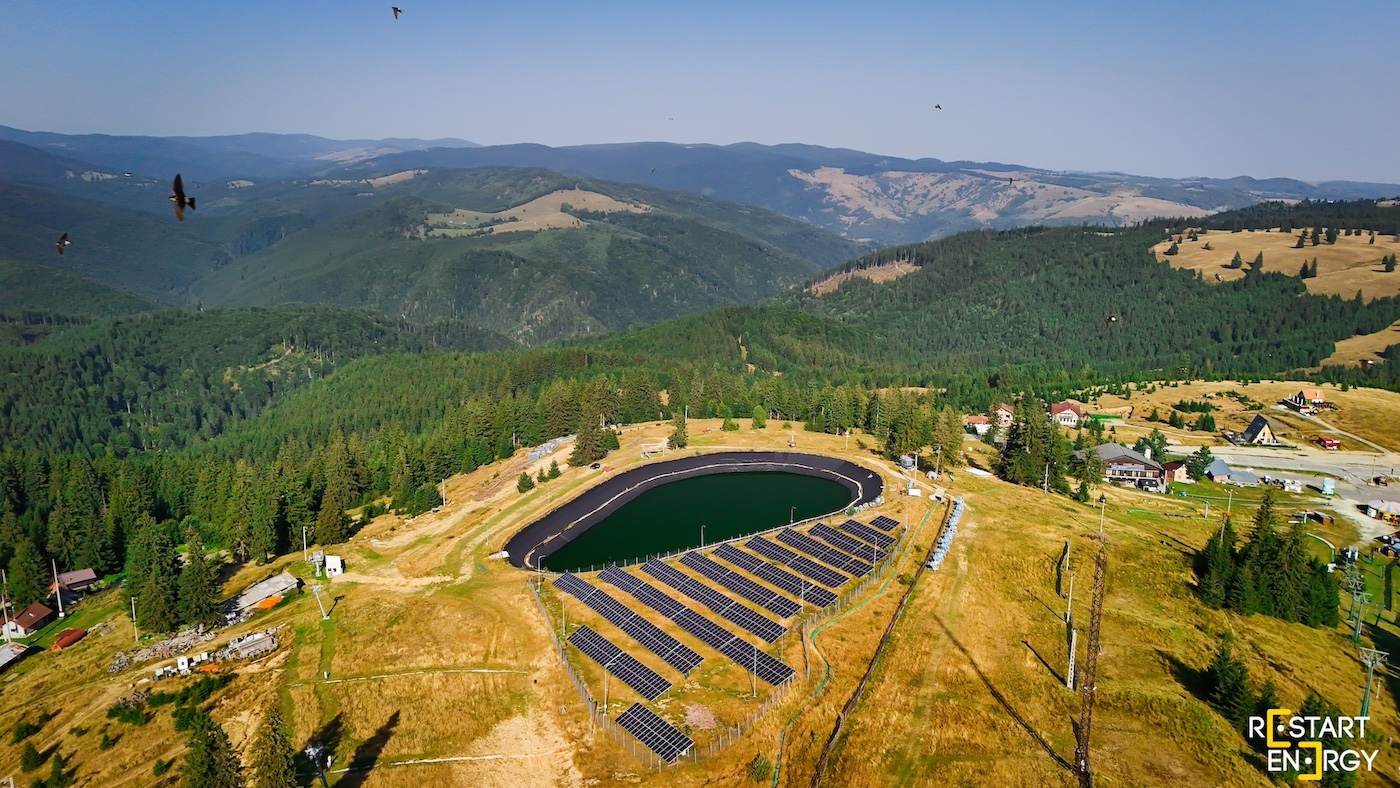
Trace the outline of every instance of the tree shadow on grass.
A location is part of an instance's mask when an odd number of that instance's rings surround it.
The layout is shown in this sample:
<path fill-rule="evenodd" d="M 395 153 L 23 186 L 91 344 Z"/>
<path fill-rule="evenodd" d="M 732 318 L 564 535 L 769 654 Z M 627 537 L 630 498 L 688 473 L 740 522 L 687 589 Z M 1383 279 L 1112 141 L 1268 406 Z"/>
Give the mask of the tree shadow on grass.
<path fill-rule="evenodd" d="M 1205 669 L 1199 669 L 1185 663 L 1174 655 L 1158 650 L 1157 654 L 1167 665 L 1173 676 L 1191 695 L 1205 703 L 1210 704 L 1210 684 L 1209 671 Z"/>
<path fill-rule="evenodd" d="M 327 768 L 327 760 L 335 756 L 344 734 L 342 715 L 337 714 L 314 733 L 303 748 L 295 755 L 295 763 L 298 774 L 307 777 L 307 784 L 318 784 L 321 771 Z M 311 746 L 319 747 L 318 763 L 313 763 L 307 754 L 306 749 Z"/>
<path fill-rule="evenodd" d="M 387 743 L 394 733 L 400 718 L 399 712 L 395 711 L 370 738 L 363 742 L 355 751 L 347 765 L 348 771 L 337 785 L 349 788 L 358 788 L 367 780 L 370 772 L 376 764 Z"/>
<path fill-rule="evenodd" d="M 933 617 L 948 639 L 963 656 L 992 696 L 1002 708 L 1051 759 L 1062 768 L 1073 772 L 1072 764 L 1057 753 L 1045 737 L 1028 721 L 1020 713 L 990 679 L 963 645 L 950 630 L 940 616 Z"/>

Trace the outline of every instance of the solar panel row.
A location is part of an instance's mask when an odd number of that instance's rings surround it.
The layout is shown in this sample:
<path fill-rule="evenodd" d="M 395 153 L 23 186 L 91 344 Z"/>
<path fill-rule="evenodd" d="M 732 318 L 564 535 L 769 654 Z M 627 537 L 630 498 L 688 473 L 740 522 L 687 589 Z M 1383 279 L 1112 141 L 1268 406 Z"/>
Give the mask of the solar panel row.
<path fill-rule="evenodd" d="M 801 601 L 823 608 L 829 605 L 837 598 L 835 594 L 787 571 L 772 565 L 753 555 L 729 544 L 722 544 L 715 550 L 714 555 L 747 572 L 795 596 Z"/>
<path fill-rule="evenodd" d="M 871 524 L 884 531 L 889 531 L 899 525 L 898 521 L 884 515 L 879 515 L 873 520 Z"/>
<path fill-rule="evenodd" d="M 780 532 L 777 538 L 786 544 L 854 576 L 862 576 L 869 573 L 872 568 L 871 564 L 815 540 L 789 527 Z"/>
<path fill-rule="evenodd" d="M 643 571 L 707 607 L 724 618 L 770 643 L 774 642 L 786 632 L 785 627 L 761 615 L 734 599 L 692 578 L 672 566 L 652 560 L 642 566 Z"/>
<path fill-rule="evenodd" d="M 747 547 L 760 555 L 784 564 L 796 571 L 826 586 L 834 588 L 843 584 L 849 578 L 822 564 L 799 555 L 762 537 L 753 537 L 746 543 Z"/>
<path fill-rule="evenodd" d="M 556 587 L 576 597 L 674 668 L 686 675 L 702 662 L 702 657 L 694 651 L 644 618 L 621 604 L 608 594 L 574 575 L 566 573 L 555 581 Z"/>
<path fill-rule="evenodd" d="M 603 666 L 605 670 L 618 678 L 648 700 L 654 700 L 672 686 L 670 682 L 631 656 L 585 625 L 581 625 L 567 640 L 584 654 Z"/>
<path fill-rule="evenodd" d="M 800 612 L 801 606 L 796 602 L 719 564 L 701 553 L 693 551 L 682 556 L 681 563 L 722 586 L 753 602 L 783 618 L 789 618 Z"/>
<path fill-rule="evenodd" d="M 840 532 L 824 523 L 819 523 L 811 529 L 810 534 L 836 547 L 873 563 L 877 562 L 884 557 L 884 551 L 872 545 Z"/>
<path fill-rule="evenodd" d="M 840 526 L 841 530 L 854 535 L 865 541 L 886 549 L 896 541 L 893 537 L 853 520 L 848 520 Z"/>
<path fill-rule="evenodd" d="M 794 675 L 792 668 L 760 651 L 726 629 L 667 596 L 664 592 L 620 569 L 609 567 L 600 576 L 604 581 L 613 583 L 641 601 L 666 615 L 684 630 L 767 682 L 776 686 Z M 663 606 L 657 605 L 663 599 L 670 603 Z"/>
<path fill-rule="evenodd" d="M 693 740 L 639 703 L 635 703 L 617 718 L 618 725 L 631 734 L 667 763 L 673 763 L 680 757 L 690 751 L 693 746 Z"/>

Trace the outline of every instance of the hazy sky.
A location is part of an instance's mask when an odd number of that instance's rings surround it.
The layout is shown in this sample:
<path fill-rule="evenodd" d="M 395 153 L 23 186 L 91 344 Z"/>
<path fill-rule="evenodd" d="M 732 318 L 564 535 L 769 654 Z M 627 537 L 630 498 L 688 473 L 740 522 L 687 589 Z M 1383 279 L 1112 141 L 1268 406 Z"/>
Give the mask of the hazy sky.
<path fill-rule="evenodd" d="M 1059 169 L 1116 170 L 1145 174 L 1368 179 L 1400 182 L 1400 2 L 1108 2 L 848 3 L 720 1 L 437 2 L 397 0 L 406 13 L 396 23 L 386 2 L 33 0 L 11 0 L 0 23 L 0 124 L 67 132 L 202 134 L 254 131 L 305 132 L 337 137 L 458 136 L 487 144 L 530 141 L 554 145 L 622 141 L 813 143 L 912 157 L 1005 161 Z"/>

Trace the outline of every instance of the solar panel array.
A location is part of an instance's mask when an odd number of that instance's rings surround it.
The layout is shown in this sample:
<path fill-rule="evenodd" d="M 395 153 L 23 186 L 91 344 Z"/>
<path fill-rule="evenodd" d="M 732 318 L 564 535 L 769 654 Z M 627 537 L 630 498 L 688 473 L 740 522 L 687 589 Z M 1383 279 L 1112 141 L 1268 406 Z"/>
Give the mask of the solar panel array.
<path fill-rule="evenodd" d="M 817 558 L 827 564 L 838 568 L 854 576 L 862 576 L 869 573 L 872 568 L 871 564 L 822 543 L 791 528 L 786 528 L 778 534 L 777 540 Z"/>
<path fill-rule="evenodd" d="M 840 532 L 824 523 L 817 523 L 810 531 L 811 535 L 819 538 L 835 547 L 867 560 L 877 562 L 884 557 L 884 551 L 846 534 Z"/>
<path fill-rule="evenodd" d="M 616 567 L 608 567 L 599 575 L 603 581 L 612 583 L 672 620 L 681 628 L 773 686 L 786 682 L 794 673 L 792 668 L 763 652 L 736 635 L 685 606 L 653 586 Z"/>
<path fill-rule="evenodd" d="M 566 573 L 555 581 L 556 587 L 574 596 L 677 670 L 686 675 L 703 661 L 701 656 L 649 621 L 622 605 L 605 592 L 572 574 Z"/>
<path fill-rule="evenodd" d="M 723 587 L 785 619 L 800 613 L 801 606 L 795 601 L 784 596 L 729 569 L 696 551 L 691 551 L 682 556 L 681 563 Z"/>
<path fill-rule="evenodd" d="M 772 565 L 749 553 L 739 549 L 730 544 L 722 544 L 715 550 L 714 555 L 787 592 L 808 603 L 824 608 L 837 599 L 835 594 L 787 571 Z"/>
<path fill-rule="evenodd" d="M 785 627 L 759 614 L 740 602 L 694 579 L 672 566 L 653 560 L 642 565 L 643 571 L 710 609 L 724 618 L 771 644 L 786 632 Z"/>
<path fill-rule="evenodd" d="M 883 531 L 889 531 L 898 526 L 899 522 L 885 515 L 879 515 L 870 523 Z"/>
<path fill-rule="evenodd" d="M 568 639 L 570 643 L 648 700 L 654 700 L 672 686 L 670 682 L 631 656 L 585 625 L 578 628 Z"/>
<path fill-rule="evenodd" d="M 876 530 L 868 526 L 853 520 L 848 520 L 840 526 L 841 530 L 854 535 L 881 548 L 887 548 L 896 541 L 889 535 Z"/>
<path fill-rule="evenodd" d="M 843 584 L 848 578 L 832 569 L 815 561 L 805 558 L 762 537 L 753 537 L 746 543 L 747 547 L 760 555 L 784 564 L 798 572 L 826 586 L 834 588 Z"/>
<path fill-rule="evenodd" d="M 690 751 L 694 744 L 693 740 L 639 703 L 635 703 L 617 718 L 618 725 L 631 734 L 667 763 L 673 763 L 680 757 Z"/>

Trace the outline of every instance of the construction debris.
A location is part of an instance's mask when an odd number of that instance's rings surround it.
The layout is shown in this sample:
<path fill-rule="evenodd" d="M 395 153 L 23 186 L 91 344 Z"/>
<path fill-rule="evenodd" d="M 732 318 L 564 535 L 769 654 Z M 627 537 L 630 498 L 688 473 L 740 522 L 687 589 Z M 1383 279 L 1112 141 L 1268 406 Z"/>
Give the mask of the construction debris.
<path fill-rule="evenodd" d="M 187 651 L 214 638 L 214 632 L 200 626 L 182 631 L 171 637 L 140 649 L 116 654 L 109 668 L 109 673 L 114 674 L 122 672 L 132 666 L 158 659 L 165 659 Z"/>

